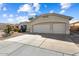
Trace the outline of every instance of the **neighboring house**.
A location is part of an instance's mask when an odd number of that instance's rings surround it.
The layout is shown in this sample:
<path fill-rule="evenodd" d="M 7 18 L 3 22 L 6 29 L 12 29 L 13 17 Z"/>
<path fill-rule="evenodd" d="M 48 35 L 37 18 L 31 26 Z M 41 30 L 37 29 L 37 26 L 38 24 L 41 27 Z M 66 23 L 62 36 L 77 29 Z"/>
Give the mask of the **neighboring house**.
<path fill-rule="evenodd" d="M 76 22 L 72 23 L 71 22 L 70 26 L 79 26 L 79 21 Z"/>
<path fill-rule="evenodd" d="M 29 24 L 29 26 L 30 32 L 35 33 L 46 33 L 59 34 L 70 34 L 70 29 L 69 31 L 70 26 L 69 28 L 69 22 L 72 18 L 72 17 L 59 14 L 53 13 L 51 14 L 44 14 L 33 19 Z M 28 28 L 28 25 L 27 26 Z"/>
<path fill-rule="evenodd" d="M 71 31 L 79 31 L 79 21 L 73 23 L 71 23 L 70 26 Z"/>

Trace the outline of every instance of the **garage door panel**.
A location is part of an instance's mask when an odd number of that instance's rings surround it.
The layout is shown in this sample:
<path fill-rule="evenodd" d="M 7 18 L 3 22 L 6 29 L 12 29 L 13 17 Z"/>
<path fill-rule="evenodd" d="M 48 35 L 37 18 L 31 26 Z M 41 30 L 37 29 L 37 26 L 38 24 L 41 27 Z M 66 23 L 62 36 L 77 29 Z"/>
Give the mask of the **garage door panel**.
<path fill-rule="evenodd" d="M 50 24 L 37 24 L 39 25 L 34 25 L 33 30 L 33 32 L 44 33 L 50 33 Z"/>
<path fill-rule="evenodd" d="M 63 34 L 64 33 L 65 35 L 65 24 L 63 23 L 56 23 L 54 24 L 53 25 L 53 33 L 59 34 Z"/>
<path fill-rule="evenodd" d="M 65 23 L 44 23 L 42 24 L 38 24 L 33 26 L 33 32 L 40 33 L 47 33 L 60 34 L 65 34 L 66 30 L 65 25 Z"/>

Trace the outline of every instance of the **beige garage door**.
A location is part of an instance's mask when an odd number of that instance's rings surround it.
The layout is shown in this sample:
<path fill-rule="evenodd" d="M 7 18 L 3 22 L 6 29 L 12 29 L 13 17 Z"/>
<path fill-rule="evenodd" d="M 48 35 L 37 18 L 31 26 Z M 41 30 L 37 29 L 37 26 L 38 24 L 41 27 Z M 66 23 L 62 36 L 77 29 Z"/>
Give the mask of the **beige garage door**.
<path fill-rule="evenodd" d="M 54 23 L 52 29 L 53 27 L 53 33 L 60 34 L 65 34 L 65 24 L 63 23 Z"/>
<path fill-rule="evenodd" d="M 50 33 L 50 24 L 37 24 L 39 25 L 34 25 L 33 28 L 33 32 L 42 33 Z"/>

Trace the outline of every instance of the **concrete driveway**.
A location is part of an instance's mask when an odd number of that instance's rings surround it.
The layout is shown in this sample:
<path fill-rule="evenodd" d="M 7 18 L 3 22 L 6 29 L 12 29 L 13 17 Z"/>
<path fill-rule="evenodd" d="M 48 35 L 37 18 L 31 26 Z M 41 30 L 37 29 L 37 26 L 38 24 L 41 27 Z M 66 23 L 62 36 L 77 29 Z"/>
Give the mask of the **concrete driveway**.
<path fill-rule="evenodd" d="M 73 42 L 73 41 L 67 38 L 65 39 L 69 40 L 67 41 L 64 40 L 65 38 L 62 40 L 59 40 L 55 38 L 50 38 L 44 37 L 40 35 L 28 34 L 23 34 L 25 35 L 18 36 L 13 38 L 7 39 L 3 41 L 0 41 L 0 56 L 68 56 L 75 55 L 79 55 L 79 47 L 76 47 L 78 46 L 74 43 Z"/>

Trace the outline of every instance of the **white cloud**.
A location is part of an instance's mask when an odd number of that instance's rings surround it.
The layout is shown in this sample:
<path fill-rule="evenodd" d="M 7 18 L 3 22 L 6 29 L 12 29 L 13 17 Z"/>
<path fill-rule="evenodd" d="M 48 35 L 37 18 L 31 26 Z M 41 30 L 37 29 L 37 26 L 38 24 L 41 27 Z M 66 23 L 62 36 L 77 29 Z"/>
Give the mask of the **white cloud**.
<path fill-rule="evenodd" d="M 11 18 L 6 19 L 9 21 L 7 22 L 11 22 L 15 21 Z"/>
<path fill-rule="evenodd" d="M 10 14 L 9 17 L 13 17 L 13 14 Z"/>
<path fill-rule="evenodd" d="M 63 14 L 64 12 L 72 6 L 71 3 L 62 3 L 60 4 L 61 8 L 61 11 L 59 13 Z"/>
<path fill-rule="evenodd" d="M 33 16 L 37 14 L 35 13 L 39 13 L 40 8 L 40 4 L 39 3 L 35 3 L 31 4 L 32 3 L 28 4 L 25 4 L 19 7 L 20 8 L 16 11 L 21 12 L 28 12 L 27 16 L 28 15 L 32 15 L 30 16 L 34 15 Z"/>
<path fill-rule="evenodd" d="M 29 16 L 20 16 L 15 19 L 19 22 L 23 22 L 25 21 L 29 22 L 28 17 Z"/>
<path fill-rule="evenodd" d="M 45 9 L 48 11 L 49 10 L 47 5 L 44 5 Z M 54 10 L 50 10 L 49 13 L 54 13 Z"/>
<path fill-rule="evenodd" d="M 0 10 L 2 11 L 6 11 L 8 9 L 6 8 L 4 3 L 0 3 Z"/>
<path fill-rule="evenodd" d="M 29 22 L 28 17 L 29 16 L 18 16 L 15 18 L 9 18 L 5 19 L 7 20 L 7 23 L 16 23 L 25 22 L 23 21 Z"/>
<path fill-rule="evenodd" d="M 37 3 L 30 4 L 32 3 L 28 4 L 25 4 L 19 7 L 20 8 L 16 11 L 18 12 L 25 12 L 26 13 L 27 11 L 27 16 L 17 16 L 17 21 L 19 22 L 28 21 L 26 22 L 30 21 L 27 19 L 30 17 L 36 17 L 34 16 L 38 13 L 40 13 L 39 9 L 40 11 L 40 5 L 41 4 Z"/>
<path fill-rule="evenodd" d="M 67 10 L 62 10 L 61 9 L 60 14 L 62 14 Z"/>
<path fill-rule="evenodd" d="M 5 11 L 8 9 L 5 7 L 4 6 L 2 10 Z"/>
<path fill-rule="evenodd" d="M 61 3 L 60 6 L 61 4 L 61 9 L 67 9 L 71 7 L 71 3 Z"/>
<path fill-rule="evenodd" d="M 28 16 L 32 17 L 36 16 L 36 13 L 29 13 Z"/>
<path fill-rule="evenodd" d="M 21 6 L 18 10 L 18 12 L 27 12 L 31 11 L 31 6 L 29 4 L 25 4 Z"/>
<path fill-rule="evenodd" d="M 15 16 L 17 17 L 20 16 L 16 14 Z"/>
<path fill-rule="evenodd" d="M 3 14 L 3 17 L 7 17 L 7 14 Z"/>
<path fill-rule="evenodd" d="M 55 11 L 51 10 L 50 9 L 49 13 L 53 13 Z"/>
<path fill-rule="evenodd" d="M 13 16 L 13 14 L 8 14 L 10 15 L 6 14 L 3 14 L 3 18 L 4 17 L 12 18 Z"/>
<path fill-rule="evenodd" d="M 35 7 L 35 12 L 38 12 L 40 8 L 40 4 L 39 3 L 35 3 L 34 2 L 33 7 Z"/>
<path fill-rule="evenodd" d="M 33 5 L 29 4 L 25 4 L 19 7 L 18 12 L 38 12 L 40 8 L 40 4 L 38 3 L 33 3 Z"/>

